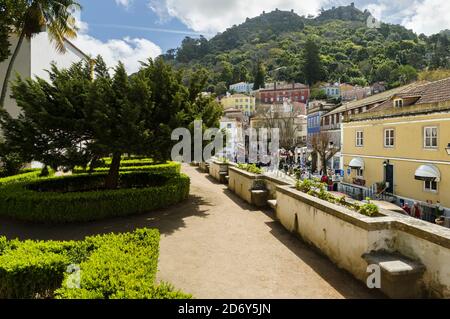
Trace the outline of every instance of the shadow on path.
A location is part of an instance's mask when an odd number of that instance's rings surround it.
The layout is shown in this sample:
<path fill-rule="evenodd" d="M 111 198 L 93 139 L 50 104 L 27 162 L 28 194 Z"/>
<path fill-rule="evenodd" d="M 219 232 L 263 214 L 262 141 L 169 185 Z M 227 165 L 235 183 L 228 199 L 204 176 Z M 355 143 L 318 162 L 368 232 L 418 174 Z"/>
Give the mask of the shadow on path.
<path fill-rule="evenodd" d="M 98 221 L 91 222 L 54 225 L 26 223 L 8 219 L 0 218 L 0 235 L 5 236 L 10 239 L 18 238 L 23 240 L 27 239 L 42 240 L 79 240 L 89 236 L 114 232 L 118 233 L 135 231 L 134 230 L 140 228 L 158 228 L 161 234 L 169 235 L 185 227 L 184 219 L 193 216 L 201 218 L 208 216 L 207 211 L 207 207 L 212 205 L 202 198 L 191 194 L 187 200 L 181 203 L 171 207 L 147 213 L 125 217 L 121 217 Z"/>

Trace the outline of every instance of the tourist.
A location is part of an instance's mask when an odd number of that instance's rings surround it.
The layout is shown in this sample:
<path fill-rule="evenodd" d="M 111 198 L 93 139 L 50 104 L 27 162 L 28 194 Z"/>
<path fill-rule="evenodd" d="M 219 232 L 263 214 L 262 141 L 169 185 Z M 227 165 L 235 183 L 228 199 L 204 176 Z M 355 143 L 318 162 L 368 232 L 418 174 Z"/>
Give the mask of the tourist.
<path fill-rule="evenodd" d="M 422 218 L 422 210 L 418 202 L 415 202 L 414 205 L 411 210 L 411 216 L 415 218 L 420 219 Z"/>
<path fill-rule="evenodd" d="M 405 212 L 407 215 L 411 216 L 411 209 L 408 203 L 405 202 L 402 206 L 402 208 Z"/>

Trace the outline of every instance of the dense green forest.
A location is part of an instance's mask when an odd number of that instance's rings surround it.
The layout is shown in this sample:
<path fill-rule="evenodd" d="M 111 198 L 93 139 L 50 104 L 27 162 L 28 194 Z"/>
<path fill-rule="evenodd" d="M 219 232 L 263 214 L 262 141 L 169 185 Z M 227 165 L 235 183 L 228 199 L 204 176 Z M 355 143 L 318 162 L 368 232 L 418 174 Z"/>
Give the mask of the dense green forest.
<path fill-rule="evenodd" d="M 245 21 L 242 25 L 232 27 L 208 40 L 204 37 L 196 38 L 186 37 L 178 49 L 169 50 L 163 57 L 179 68 L 186 69 L 187 73 L 200 68 L 207 68 L 210 73 L 208 90 L 223 93 L 227 85 L 242 81 L 253 81 L 256 74 L 260 73 L 262 62 L 265 72 L 266 80 L 309 82 L 305 75 L 306 43 L 314 42 L 319 49 L 322 69 L 319 80 L 348 82 L 348 83 L 364 85 L 384 80 L 390 88 L 401 85 L 417 79 L 419 70 L 450 69 L 450 31 L 446 30 L 432 36 L 418 35 L 402 26 L 382 23 L 377 28 L 369 27 L 367 22 L 371 12 L 360 10 L 351 5 L 322 11 L 317 17 L 308 17 L 300 16 L 293 12 L 276 10 Z"/>

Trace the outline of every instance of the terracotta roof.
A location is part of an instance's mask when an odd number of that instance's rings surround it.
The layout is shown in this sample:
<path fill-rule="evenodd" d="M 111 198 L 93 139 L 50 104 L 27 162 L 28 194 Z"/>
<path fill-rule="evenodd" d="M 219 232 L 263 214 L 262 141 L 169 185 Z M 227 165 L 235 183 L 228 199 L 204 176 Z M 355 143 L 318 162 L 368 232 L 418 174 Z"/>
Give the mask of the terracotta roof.
<path fill-rule="evenodd" d="M 419 85 L 405 92 L 393 95 L 391 98 L 378 106 L 370 110 L 369 113 L 376 112 L 394 107 L 392 100 L 392 98 L 397 97 L 405 99 L 408 98 L 413 98 L 417 99 L 412 105 L 432 104 L 435 103 L 450 101 L 450 78 L 437 81 Z"/>
<path fill-rule="evenodd" d="M 390 99 L 394 95 L 406 92 L 418 86 L 423 84 L 423 82 L 416 82 L 411 84 L 390 90 L 377 94 L 368 97 L 360 100 L 346 103 L 327 114 L 330 115 L 340 113 L 357 108 L 384 102 Z"/>
<path fill-rule="evenodd" d="M 450 101 L 450 78 L 445 79 L 441 80 L 422 85 L 406 93 L 413 95 L 420 96 L 419 100 L 414 104 L 426 104 L 437 103 L 441 102 Z"/>

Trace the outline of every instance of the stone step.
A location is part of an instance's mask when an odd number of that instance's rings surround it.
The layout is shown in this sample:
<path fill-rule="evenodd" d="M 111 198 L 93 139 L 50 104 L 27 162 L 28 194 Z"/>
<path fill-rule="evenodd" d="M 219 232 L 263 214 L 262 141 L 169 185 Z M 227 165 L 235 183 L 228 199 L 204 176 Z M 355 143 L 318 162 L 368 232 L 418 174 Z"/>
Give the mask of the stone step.
<path fill-rule="evenodd" d="M 277 207 L 277 200 L 268 200 L 267 202 L 270 208 L 271 207 L 272 209 L 276 209 Z"/>
<path fill-rule="evenodd" d="M 381 271 L 381 289 L 388 297 L 396 299 L 408 299 L 413 298 L 419 294 L 421 279 L 426 269 L 424 265 L 421 262 L 412 260 L 397 253 L 393 253 L 385 251 L 375 251 L 362 256 L 369 265 L 376 265 L 380 267 Z"/>

